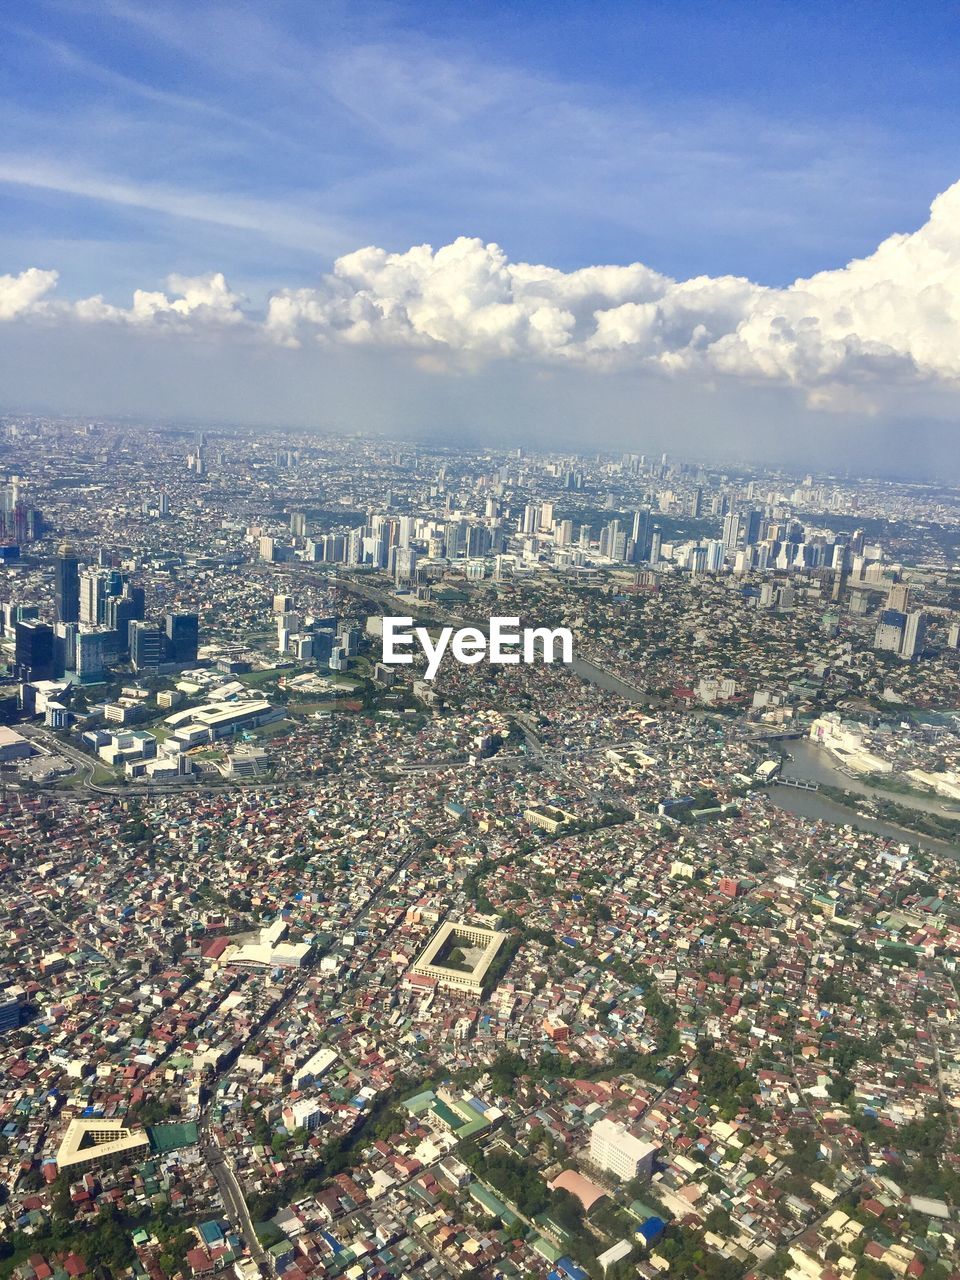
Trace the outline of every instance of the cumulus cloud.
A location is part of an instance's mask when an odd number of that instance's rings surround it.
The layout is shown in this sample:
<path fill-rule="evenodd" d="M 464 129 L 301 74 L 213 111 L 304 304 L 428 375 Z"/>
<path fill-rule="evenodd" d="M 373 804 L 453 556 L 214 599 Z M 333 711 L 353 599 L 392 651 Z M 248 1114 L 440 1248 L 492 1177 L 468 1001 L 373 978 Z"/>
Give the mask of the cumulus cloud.
<path fill-rule="evenodd" d="M 0 276 L 0 320 L 10 320 L 36 312 L 42 304 L 44 298 L 55 288 L 58 278 L 56 271 L 31 268 L 16 276 L 8 274 Z"/>
<path fill-rule="evenodd" d="M 677 281 L 641 264 L 589 267 L 569 272 L 511 260 L 500 246 L 464 236 L 436 250 L 424 244 L 399 253 L 368 246 L 340 258 L 316 287 L 278 290 L 261 318 L 250 315 L 219 272 L 195 278 L 169 277 L 169 293 L 137 290 L 130 308 L 117 307 L 98 297 L 70 303 L 52 299 L 56 272 L 35 270 L 0 278 L 0 319 L 69 316 L 79 321 L 209 332 L 230 329 L 293 347 L 313 343 L 409 348 L 419 368 L 501 359 L 562 362 L 596 368 L 642 367 L 666 372 L 776 381 L 805 388 L 813 405 L 839 403 L 862 388 L 907 379 L 960 380 L 960 182 L 933 201 L 929 221 L 915 233 L 891 235 L 870 256 L 776 289 L 730 275 Z"/>
<path fill-rule="evenodd" d="M 84 322 L 117 323 L 137 326 L 166 325 L 186 330 L 198 326 L 234 326 L 245 322 L 240 297 L 230 289 L 222 273 L 213 273 L 196 277 L 170 275 L 166 281 L 172 297 L 161 291 L 136 290 L 129 309 L 108 303 L 99 295 L 71 302 L 51 297 L 59 278 L 58 272 L 31 268 L 18 275 L 0 276 L 0 320 L 37 317 L 49 320 L 74 319 Z"/>

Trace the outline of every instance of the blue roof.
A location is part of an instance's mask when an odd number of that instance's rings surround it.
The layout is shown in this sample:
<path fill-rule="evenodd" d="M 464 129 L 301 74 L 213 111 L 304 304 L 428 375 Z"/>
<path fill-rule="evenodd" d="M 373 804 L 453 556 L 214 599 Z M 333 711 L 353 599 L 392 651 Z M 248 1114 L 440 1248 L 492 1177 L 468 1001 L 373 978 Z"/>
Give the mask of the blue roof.
<path fill-rule="evenodd" d="M 642 1235 L 645 1241 L 650 1242 L 656 1239 L 662 1234 L 665 1229 L 666 1224 L 661 1218 L 653 1216 L 644 1221 L 637 1230 L 637 1234 Z"/>
<path fill-rule="evenodd" d="M 567 1256 L 558 1259 L 557 1269 L 560 1274 L 568 1278 L 568 1280 L 589 1280 L 588 1273 L 581 1268 L 576 1264 Z"/>

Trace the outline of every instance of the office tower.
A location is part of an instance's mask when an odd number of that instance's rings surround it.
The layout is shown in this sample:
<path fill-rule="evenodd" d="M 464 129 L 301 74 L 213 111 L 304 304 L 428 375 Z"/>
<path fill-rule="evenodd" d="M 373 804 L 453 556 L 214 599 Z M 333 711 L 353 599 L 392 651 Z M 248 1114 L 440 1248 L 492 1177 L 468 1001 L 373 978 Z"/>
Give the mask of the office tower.
<path fill-rule="evenodd" d="M 525 534 L 532 534 L 536 532 L 539 527 L 540 517 L 539 508 L 534 504 L 528 503 L 525 507 L 522 517 L 520 531 Z"/>
<path fill-rule="evenodd" d="M 55 646 L 55 633 L 50 625 L 37 621 L 16 621 L 15 626 L 15 665 L 18 678 L 30 682 L 54 678 L 58 675 Z"/>
<path fill-rule="evenodd" d="M 703 493 L 702 488 L 698 487 L 694 490 L 690 503 L 690 515 L 694 518 L 700 518 L 702 511 Z"/>
<path fill-rule="evenodd" d="M 724 560 L 724 547 L 721 539 L 714 539 L 707 542 L 706 555 L 706 562 L 705 567 L 707 572 L 712 573 L 720 572 L 723 566 Z"/>
<path fill-rule="evenodd" d="M 78 631 L 78 622 L 57 622 L 54 627 L 55 633 L 55 648 L 57 667 L 67 671 L 76 671 L 76 647 Z"/>
<path fill-rule="evenodd" d="M 948 631 L 948 638 L 947 642 L 949 647 L 955 649 L 960 648 L 960 622 L 952 622 Z"/>
<path fill-rule="evenodd" d="M 405 550 L 409 548 L 414 535 L 415 522 L 413 517 L 409 516 L 401 516 L 399 521 L 398 536 L 399 546 Z M 488 499 L 488 510 L 490 504 Z"/>
<path fill-rule="evenodd" d="M 158 514 L 162 517 L 166 517 L 169 513 L 169 498 L 167 492 L 161 492 L 158 501 Z"/>
<path fill-rule="evenodd" d="M 561 547 L 569 546 L 572 542 L 573 536 L 573 523 L 571 519 L 566 519 L 560 522 L 556 530 L 556 544 Z"/>
<path fill-rule="evenodd" d="M 129 622 L 136 620 L 143 620 L 145 613 L 145 597 L 144 588 L 125 583 L 121 594 L 106 598 L 104 614 L 104 624 L 115 636 L 115 650 L 117 655 L 127 654 L 129 641 Z"/>
<path fill-rule="evenodd" d="M 79 562 L 69 545 L 65 543 L 60 547 L 58 557 L 55 563 L 55 589 L 57 620 L 66 623 L 79 621 L 80 608 Z"/>
<path fill-rule="evenodd" d="M 545 530 L 551 531 L 553 527 L 554 517 L 554 504 L 551 502 L 546 502 L 540 507 L 539 524 L 539 528 Z"/>
<path fill-rule="evenodd" d="M 649 508 L 644 508 L 635 512 L 633 522 L 631 537 L 633 545 L 633 563 L 640 563 L 646 559 L 649 515 Z"/>
<path fill-rule="evenodd" d="M 164 662 L 166 636 L 158 626 L 144 621 L 136 620 L 129 623 L 129 646 L 132 665 L 135 671 L 156 669 Z"/>
<path fill-rule="evenodd" d="M 865 534 L 863 529 L 855 529 L 851 535 L 849 541 L 851 555 L 862 555 L 863 553 L 865 538 Z"/>
<path fill-rule="evenodd" d="M 762 535 L 763 515 L 762 511 L 754 509 L 745 513 L 743 518 L 744 528 L 744 541 L 746 545 L 755 545 L 760 539 Z"/>
<path fill-rule="evenodd" d="M 108 574 L 101 568 L 88 568 L 79 574 L 79 621 L 90 626 L 97 626 L 103 621 L 105 614 L 105 604 L 108 593 L 109 581 Z"/>
<path fill-rule="evenodd" d="M 657 564 L 660 560 L 662 541 L 662 535 L 660 526 L 655 525 L 652 532 L 649 558 L 650 564 Z"/>
<path fill-rule="evenodd" d="M 926 614 L 920 609 L 907 615 L 900 652 L 900 656 L 909 660 L 913 660 L 921 655 L 925 646 L 927 622 Z"/>
<path fill-rule="evenodd" d="M 182 666 L 194 664 L 197 660 L 198 644 L 198 617 L 196 613 L 182 612 L 168 612 L 165 617 L 166 652 L 167 660 Z"/>
<path fill-rule="evenodd" d="M 273 596 L 273 600 L 272 609 L 275 614 L 283 614 L 292 611 L 294 602 L 293 596 L 288 594 L 278 593 Z"/>
<path fill-rule="evenodd" d="M 907 620 L 906 616 L 901 611 L 885 610 L 880 613 L 874 641 L 874 648 L 878 650 L 896 653 L 900 652 Z"/>
<path fill-rule="evenodd" d="M 722 540 L 725 548 L 731 551 L 735 549 L 739 539 L 740 517 L 736 511 L 731 511 L 724 517 L 722 535 Z"/>
<path fill-rule="evenodd" d="M 75 671 L 80 679 L 88 681 L 103 678 L 108 662 L 116 651 L 113 633 L 106 631 L 79 631 L 76 637 L 75 656 Z"/>
<path fill-rule="evenodd" d="M 305 513 L 297 511 L 292 513 L 290 517 L 290 531 L 296 537 L 304 537 L 306 533 L 307 522 Z"/>
<path fill-rule="evenodd" d="M 266 536 L 261 536 L 259 540 L 259 555 L 262 560 L 272 562 L 276 560 L 276 554 L 275 541 L 272 537 Z"/>

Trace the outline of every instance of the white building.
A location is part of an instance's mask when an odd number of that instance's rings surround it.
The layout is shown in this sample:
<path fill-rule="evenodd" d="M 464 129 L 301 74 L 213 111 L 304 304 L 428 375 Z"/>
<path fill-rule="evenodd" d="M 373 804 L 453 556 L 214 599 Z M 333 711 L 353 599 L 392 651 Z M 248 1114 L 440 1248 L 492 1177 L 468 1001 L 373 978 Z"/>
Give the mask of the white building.
<path fill-rule="evenodd" d="M 590 1160 L 600 1169 L 626 1181 L 638 1177 L 647 1177 L 651 1176 L 657 1145 L 635 1138 L 624 1126 L 612 1120 L 605 1118 L 595 1124 L 591 1133 Z"/>

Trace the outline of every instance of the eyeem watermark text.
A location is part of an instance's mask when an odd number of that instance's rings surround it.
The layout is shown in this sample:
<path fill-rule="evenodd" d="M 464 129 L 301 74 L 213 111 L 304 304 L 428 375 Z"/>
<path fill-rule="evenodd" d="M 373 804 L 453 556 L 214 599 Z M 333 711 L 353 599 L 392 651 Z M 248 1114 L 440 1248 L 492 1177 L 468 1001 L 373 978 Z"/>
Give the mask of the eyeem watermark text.
<path fill-rule="evenodd" d="M 417 641 L 427 659 L 426 680 L 433 680 L 448 648 L 455 660 L 464 665 L 473 665 L 485 659 L 492 664 L 528 664 L 560 662 L 570 664 L 573 660 L 572 634 L 569 629 L 537 627 L 520 629 L 520 619 L 516 617 L 490 617 L 488 632 L 472 626 L 455 629 L 450 626 L 442 627 L 435 641 L 425 626 L 413 626 L 413 617 L 383 616 L 383 663 L 388 664 L 411 664 L 414 660 L 413 647 Z"/>

